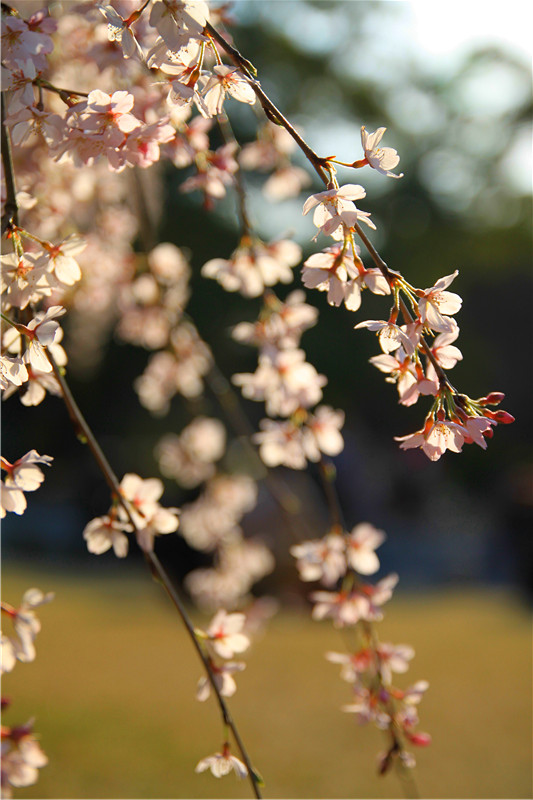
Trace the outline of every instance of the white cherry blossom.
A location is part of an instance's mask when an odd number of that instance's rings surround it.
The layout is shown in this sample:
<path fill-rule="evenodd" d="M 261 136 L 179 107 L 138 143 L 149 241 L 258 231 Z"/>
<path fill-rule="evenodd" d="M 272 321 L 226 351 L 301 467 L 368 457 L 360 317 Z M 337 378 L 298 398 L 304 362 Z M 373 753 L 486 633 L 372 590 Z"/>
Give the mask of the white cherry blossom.
<path fill-rule="evenodd" d="M 378 571 L 379 567 L 379 560 L 374 551 L 384 542 L 386 537 L 384 533 L 368 523 L 359 523 L 346 538 L 346 555 L 348 563 L 355 570 L 362 575 L 369 575 Z"/>
<path fill-rule="evenodd" d="M 446 291 L 447 288 L 458 274 L 458 269 L 455 272 L 438 280 L 433 287 L 424 290 L 418 304 L 419 317 L 423 325 L 439 332 L 450 333 L 456 329 L 456 323 L 448 315 L 457 313 L 461 309 L 462 301 L 460 296 L 454 293 Z"/>
<path fill-rule="evenodd" d="M 254 105 L 256 98 L 254 90 L 244 76 L 236 67 L 232 67 L 225 65 L 214 65 L 211 77 L 209 77 L 202 91 L 202 96 L 208 112 L 211 116 L 221 115 L 226 94 L 241 102 Z"/>
<path fill-rule="evenodd" d="M 216 753 L 201 760 L 196 766 L 195 771 L 199 773 L 209 769 L 215 777 L 221 777 L 227 775 L 233 770 L 239 778 L 245 778 L 248 774 L 248 770 L 241 760 L 230 754 L 229 747 L 224 749 L 222 753 Z"/>
<path fill-rule="evenodd" d="M 127 537 L 123 531 L 132 531 L 132 526 L 129 524 L 106 515 L 92 520 L 87 524 L 83 532 L 83 537 L 87 543 L 88 552 L 98 555 L 108 551 L 111 547 L 117 557 L 122 558 L 127 555 L 129 542 Z"/>
<path fill-rule="evenodd" d="M 369 218 L 369 213 L 358 210 L 353 201 L 364 198 L 367 193 L 361 185 L 348 184 L 338 188 L 332 188 L 310 196 L 305 202 L 303 208 L 303 214 L 305 215 L 314 208 L 313 221 L 319 231 L 338 239 L 343 238 L 343 230 L 351 228 L 356 221 L 361 220 L 375 230 L 375 225 Z"/>
<path fill-rule="evenodd" d="M 367 328 L 372 331 L 377 333 L 381 348 L 387 355 L 402 346 L 406 354 L 410 356 L 414 353 L 415 347 L 411 339 L 404 328 L 393 323 L 382 320 L 366 320 L 354 326 L 355 329 Z"/>
<path fill-rule="evenodd" d="M 221 695 L 225 697 L 230 697 L 235 694 L 237 687 L 233 674 L 244 670 L 247 665 L 243 662 L 228 662 L 218 665 L 212 662 L 211 667 L 215 682 Z M 207 676 L 203 676 L 198 682 L 196 694 L 197 699 L 202 702 L 208 699 L 211 693 L 211 682 Z"/>
<path fill-rule="evenodd" d="M 241 613 L 236 613 L 228 614 L 225 610 L 221 609 L 212 620 L 206 632 L 207 638 L 215 653 L 221 657 L 227 659 L 231 659 L 235 653 L 240 653 L 248 649 L 250 642 L 249 638 L 242 632 L 245 622 L 245 615 Z"/>
<path fill-rule="evenodd" d="M 378 146 L 386 130 L 386 127 L 381 127 L 371 134 L 367 132 L 365 126 L 361 127 L 361 139 L 366 161 L 373 168 L 382 174 L 390 177 L 397 178 L 403 177 L 403 173 L 399 174 L 394 174 L 391 170 L 399 164 L 400 158 L 395 149 L 388 147 L 382 148 Z"/>
<path fill-rule="evenodd" d="M 314 581 L 321 580 L 324 585 L 332 587 L 346 572 L 346 565 L 345 544 L 343 536 L 339 534 L 329 534 L 322 539 L 305 541 L 290 548 L 290 552 L 296 559 L 296 564 L 301 581 Z"/>

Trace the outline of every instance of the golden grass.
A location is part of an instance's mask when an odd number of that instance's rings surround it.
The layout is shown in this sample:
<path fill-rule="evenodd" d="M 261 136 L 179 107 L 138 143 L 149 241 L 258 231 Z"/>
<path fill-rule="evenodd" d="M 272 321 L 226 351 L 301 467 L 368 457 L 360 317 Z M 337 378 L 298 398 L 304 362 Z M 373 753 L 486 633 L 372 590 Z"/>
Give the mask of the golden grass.
<path fill-rule="evenodd" d="M 5 678 L 3 690 L 14 702 L 4 717 L 6 724 L 22 722 L 33 715 L 50 764 L 42 770 L 37 786 L 15 792 L 20 798 L 249 798 L 250 786 L 232 775 L 220 780 L 193 772 L 198 760 L 220 748 L 222 732 L 214 702 L 198 703 L 193 697 L 200 670 L 191 647 L 162 590 L 141 572 L 122 564 L 124 574 L 98 577 L 4 567 L 3 599 L 16 604 L 27 587 L 56 591 L 55 601 L 40 610 L 43 628 L 37 640 L 37 661 L 19 665 Z M 422 798 L 525 798 L 531 796 L 531 638 L 528 613 L 504 591 L 449 591 L 428 595 L 395 597 L 379 630 L 382 640 L 412 643 L 417 653 L 408 676 L 399 676 L 399 686 L 426 677 L 432 685 L 420 708 L 422 727 L 433 735 L 432 747 L 418 750 L 416 775 Z M 385 798 L 404 797 L 396 776 L 375 777 L 375 759 L 383 744 L 383 734 L 372 727 L 360 727 L 338 707 L 349 700 L 349 686 L 340 680 L 337 667 L 325 661 L 324 651 L 343 648 L 339 635 L 328 623 L 313 623 L 305 613 L 280 613 L 247 655 L 247 670 L 238 676 L 239 691 L 229 704 L 251 755 L 265 780 L 265 798 Z"/>

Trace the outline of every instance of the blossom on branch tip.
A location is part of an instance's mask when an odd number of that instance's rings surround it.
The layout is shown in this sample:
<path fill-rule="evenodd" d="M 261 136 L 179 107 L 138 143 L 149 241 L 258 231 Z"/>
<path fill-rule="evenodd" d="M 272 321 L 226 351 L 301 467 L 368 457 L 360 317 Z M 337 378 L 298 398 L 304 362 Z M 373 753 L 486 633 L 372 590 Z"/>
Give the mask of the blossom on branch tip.
<path fill-rule="evenodd" d="M 361 126 L 361 139 L 365 157 L 364 161 L 370 166 L 382 174 L 394 178 L 402 178 L 404 173 L 396 174 L 390 171 L 399 164 L 400 158 L 395 149 L 388 147 L 379 148 L 378 146 L 386 130 L 386 127 L 381 127 L 371 134 L 367 132 L 365 126 Z M 355 162 L 358 166 L 362 165 Z"/>

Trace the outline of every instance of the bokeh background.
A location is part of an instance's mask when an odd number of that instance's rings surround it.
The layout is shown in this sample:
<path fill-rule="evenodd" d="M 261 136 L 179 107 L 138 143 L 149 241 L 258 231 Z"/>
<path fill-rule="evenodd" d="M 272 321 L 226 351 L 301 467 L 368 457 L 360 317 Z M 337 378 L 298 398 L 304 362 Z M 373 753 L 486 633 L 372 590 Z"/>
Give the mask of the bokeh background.
<path fill-rule="evenodd" d="M 360 156 L 360 127 L 387 126 L 386 144 L 399 150 L 404 178 L 394 182 L 365 169 L 357 174 L 339 167 L 340 182 L 362 182 L 368 190 L 365 204 L 379 228 L 372 238 L 388 263 L 422 288 L 459 268 L 454 288 L 465 300 L 458 318 L 464 360 L 454 368 L 454 384 L 474 398 L 496 389 L 507 394 L 503 406 L 517 418 L 515 425 L 498 428 L 486 452 L 472 445 L 433 464 L 417 451 L 400 452 L 391 437 L 417 430 L 425 410 L 424 400 L 410 410 L 397 405 L 397 393 L 367 361 L 378 352 L 374 336 L 352 328 L 361 319 L 382 318 L 387 304 L 366 295 L 358 314 L 328 307 L 322 294 L 308 292 L 308 300 L 320 309 L 320 321 L 301 341 L 309 359 L 329 380 L 324 401 L 346 411 L 345 450 L 336 460 L 340 498 L 349 526 L 366 519 L 389 533 L 381 552 L 382 574 L 397 570 L 401 583 L 384 621 L 382 638 L 410 642 L 418 652 L 409 675 L 430 680 L 431 689 L 421 708 L 422 727 L 434 735 L 434 746 L 418 755 L 421 792 L 424 797 L 527 797 L 531 795 L 531 664 L 528 610 L 532 587 L 531 338 L 531 11 L 524 2 L 482 3 L 241 1 L 233 5 L 235 44 L 257 66 L 263 87 L 318 153 L 349 161 Z M 19 792 L 24 797 L 245 797 L 249 791 L 231 778 L 222 783 L 191 773 L 195 762 L 218 747 L 214 708 L 198 707 L 193 697 L 198 670 L 184 635 L 135 554 L 119 564 L 110 554 L 96 558 L 87 553 L 80 533 L 88 520 L 108 509 L 107 491 L 88 454 L 71 433 L 62 403 L 54 397 L 28 412 L 13 397 L 4 409 L 4 453 L 15 457 L 33 447 L 56 458 L 23 518 L 7 519 L 3 527 L 4 598 L 13 603 L 30 584 L 58 593 L 55 602 L 44 610 L 36 664 L 19 666 L 4 687 L 37 722 L 50 763 L 35 787 Z M 232 707 L 267 783 L 266 797 L 401 797 L 395 781 L 374 779 L 374 756 L 381 746 L 379 732 L 360 729 L 337 709 L 347 698 L 347 689 L 321 654 L 340 645 L 334 630 L 309 622 L 305 595 L 289 555 L 289 528 L 264 486 L 256 510 L 245 518 L 245 530 L 261 534 L 276 553 L 278 567 L 257 589 L 280 599 L 283 608 L 252 652 Z M 234 197 L 220 203 L 214 216 L 204 213 L 200 198 L 178 193 L 187 171 L 166 170 L 159 237 L 191 252 L 193 294 L 188 309 L 224 376 L 255 369 L 256 352 L 232 341 L 228 330 L 241 319 L 255 320 L 260 302 L 229 295 L 199 273 L 208 258 L 228 255 L 237 243 Z M 111 339 L 97 368 L 71 370 L 71 387 L 117 473 L 158 474 L 152 448 L 162 433 L 181 430 L 194 413 L 221 414 L 211 393 L 194 404 L 177 397 L 165 419 L 152 418 L 139 404 L 132 383 L 146 365 L 147 353 Z M 312 223 L 301 215 L 302 198 L 272 205 L 261 194 L 262 177 L 245 174 L 254 224 L 265 238 L 292 233 L 308 255 L 315 250 Z M 279 470 L 278 475 L 300 498 L 304 511 L 299 525 L 322 536 L 328 521 L 318 475 Z M 207 560 L 175 536 L 158 541 L 158 553 L 176 580 Z M 239 142 L 252 140 L 257 120 L 250 108 L 232 102 L 227 109 Z M 227 469 L 249 469 L 246 453 L 236 437 L 224 461 Z M 165 505 L 178 505 L 195 497 L 167 481 Z M 253 427 L 263 415 L 261 404 L 242 403 Z"/>

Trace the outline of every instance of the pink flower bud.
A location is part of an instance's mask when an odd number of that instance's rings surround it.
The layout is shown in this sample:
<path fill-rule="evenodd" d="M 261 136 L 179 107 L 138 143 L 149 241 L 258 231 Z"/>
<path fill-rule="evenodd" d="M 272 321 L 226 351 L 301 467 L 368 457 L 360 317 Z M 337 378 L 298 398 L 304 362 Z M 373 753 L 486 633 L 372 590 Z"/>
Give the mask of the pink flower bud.
<path fill-rule="evenodd" d="M 484 416 L 495 421 L 495 422 L 503 424 L 509 424 L 515 421 L 515 419 L 512 415 L 507 412 L 503 410 L 496 411 L 492 411 L 486 410 Z"/>
<path fill-rule="evenodd" d="M 407 737 L 412 744 L 419 746 L 427 746 L 431 744 L 431 738 L 430 734 L 423 732 L 420 732 L 412 734 L 407 734 Z"/>
<path fill-rule="evenodd" d="M 487 396 L 483 398 L 479 401 L 480 405 L 484 406 L 489 405 L 498 405 L 505 397 L 504 393 L 500 392 L 490 392 Z"/>

